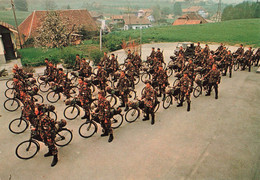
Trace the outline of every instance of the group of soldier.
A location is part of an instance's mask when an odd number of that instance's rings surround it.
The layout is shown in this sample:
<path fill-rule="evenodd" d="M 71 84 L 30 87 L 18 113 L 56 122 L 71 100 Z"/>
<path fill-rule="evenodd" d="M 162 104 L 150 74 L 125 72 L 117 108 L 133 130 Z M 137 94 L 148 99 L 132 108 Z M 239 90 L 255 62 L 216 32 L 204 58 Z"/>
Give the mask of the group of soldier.
<path fill-rule="evenodd" d="M 111 104 L 106 98 L 107 91 L 108 87 L 107 82 L 109 78 L 117 84 L 113 87 L 119 90 L 119 97 L 122 103 L 119 107 L 125 107 L 126 112 L 129 108 L 129 104 L 128 100 L 129 94 L 129 89 L 135 89 L 135 78 L 139 76 L 141 71 L 147 71 L 147 67 L 152 78 L 149 80 L 145 81 L 145 85 L 141 100 L 144 104 L 144 121 L 149 120 L 151 115 L 151 124 L 155 124 L 155 114 L 154 110 L 159 101 L 159 96 L 165 101 L 166 89 L 170 85 L 167 73 L 168 67 L 163 67 L 164 61 L 163 52 L 159 49 L 152 48 L 152 51 L 146 62 L 146 68 L 137 52 L 132 53 L 131 50 L 128 50 L 127 57 L 121 69 L 116 56 L 112 53 L 110 58 L 106 52 L 98 65 L 97 71 L 93 77 L 93 69 L 88 62 L 77 54 L 75 62 L 74 70 L 78 72 L 78 87 L 79 93 L 77 96 L 85 113 L 82 119 L 90 120 L 91 113 L 97 113 L 101 125 L 103 129 L 101 136 L 109 136 L 108 142 L 112 142 L 114 138 L 111 123 Z M 228 69 L 230 79 L 232 76 L 232 70 L 234 58 L 229 50 L 221 44 L 216 51 L 210 51 L 208 44 L 202 49 L 199 42 L 194 50 L 194 54 L 192 57 L 185 54 L 185 50 L 181 47 L 172 59 L 175 65 L 175 71 L 182 75 L 177 85 L 180 89 L 180 102 L 177 107 L 183 106 L 185 97 L 188 105 L 186 110 L 190 112 L 191 104 L 191 99 L 190 95 L 196 82 L 196 74 L 195 69 L 199 67 L 206 69 L 201 79 L 208 79 L 208 83 L 206 96 L 210 96 L 212 87 L 215 89 L 215 99 L 218 99 L 218 86 L 221 79 L 221 75 L 225 76 Z M 51 166 L 55 166 L 58 160 L 57 155 L 57 149 L 54 143 L 55 133 L 55 125 L 60 122 L 56 122 L 46 114 L 47 105 L 37 104 L 29 94 L 30 91 L 36 91 L 39 89 L 28 89 L 26 82 L 29 78 L 33 78 L 31 74 L 26 73 L 16 65 L 13 70 L 14 74 L 14 87 L 18 93 L 18 97 L 24 105 L 23 111 L 24 115 L 33 127 L 33 130 L 40 136 L 42 140 L 48 147 L 50 151 L 43 156 L 53 156 L 53 161 Z M 46 59 L 45 60 L 46 65 L 45 76 L 45 81 L 51 82 L 55 85 L 61 86 L 67 99 L 71 98 L 70 89 L 72 82 L 68 74 L 63 72 L 63 68 L 58 68 Z M 253 53 L 251 48 L 244 53 L 243 45 L 235 52 L 237 60 L 244 58 L 243 70 L 248 66 L 250 71 Z M 98 104 L 96 109 L 92 112 L 90 105 L 93 100 L 94 93 L 91 90 L 91 84 L 89 79 L 95 80 L 99 89 L 98 96 Z M 255 53 L 258 65 L 260 50 Z M 65 120 L 61 120 L 63 124 L 66 124 Z"/>

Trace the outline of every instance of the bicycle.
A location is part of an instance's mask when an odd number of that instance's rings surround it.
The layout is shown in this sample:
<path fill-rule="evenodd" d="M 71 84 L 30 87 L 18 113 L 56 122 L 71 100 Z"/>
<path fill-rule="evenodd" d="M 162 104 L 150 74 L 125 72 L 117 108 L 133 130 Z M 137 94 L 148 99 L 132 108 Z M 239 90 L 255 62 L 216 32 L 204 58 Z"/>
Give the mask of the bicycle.
<path fill-rule="evenodd" d="M 40 149 L 40 145 L 38 141 L 42 141 L 42 140 L 39 135 L 36 134 L 35 131 L 32 131 L 31 134 L 30 139 L 22 142 L 16 147 L 15 153 L 18 158 L 23 159 L 30 159 L 34 157 L 38 152 Z M 57 131 L 57 133 L 55 139 L 55 145 L 62 147 L 67 146 L 72 140 L 73 136 L 72 131 L 66 128 L 59 128 Z"/>
<path fill-rule="evenodd" d="M 118 100 L 117 100 L 118 98 L 121 102 L 122 101 L 121 98 L 119 98 L 120 96 L 120 91 L 117 89 L 108 89 L 108 91 L 106 91 L 110 94 L 106 96 L 106 98 L 110 103 L 111 107 L 115 107 L 113 106 L 117 105 Z M 131 88 L 130 88 L 127 93 L 128 99 L 130 100 L 134 100 L 136 97 L 136 91 L 135 91 Z"/>
<path fill-rule="evenodd" d="M 79 127 L 79 131 L 78 131 L 80 136 L 84 138 L 88 138 L 93 136 L 96 132 L 97 133 L 98 128 L 97 123 L 100 124 L 100 121 L 98 117 L 98 113 L 92 113 L 92 118 L 89 120 L 88 120 Z M 111 127 L 114 129 L 118 128 L 122 125 L 123 121 L 123 116 L 121 113 L 122 110 L 119 108 L 116 109 L 112 108 L 110 118 L 111 116 Z"/>
<path fill-rule="evenodd" d="M 168 109 L 170 106 L 171 105 L 173 104 L 173 99 L 178 103 L 176 104 L 180 104 L 181 95 L 180 91 L 180 87 L 178 86 L 174 86 L 176 87 L 171 88 L 167 91 L 166 92 L 167 95 L 166 96 L 163 102 L 163 107 L 164 109 Z"/>

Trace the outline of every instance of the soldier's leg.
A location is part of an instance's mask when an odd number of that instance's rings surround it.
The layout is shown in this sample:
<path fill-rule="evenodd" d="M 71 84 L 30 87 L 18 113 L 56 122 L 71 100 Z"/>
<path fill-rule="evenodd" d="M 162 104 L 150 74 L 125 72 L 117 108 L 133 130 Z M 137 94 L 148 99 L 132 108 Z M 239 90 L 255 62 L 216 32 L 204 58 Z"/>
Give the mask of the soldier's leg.
<path fill-rule="evenodd" d="M 225 64 L 224 68 L 224 72 L 223 76 L 226 76 L 228 66 L 227 68 L 227 64 Z"/>
<path fill-rule="evenodd" d="M 109 118 L 106 124 L 106 127 L 108 130 L 109 137 L 108 142 L 112 142 L 114 138 L 113 135 L 113 131 L 111 125 L 111 121 Z"/>
<path fill-rule="evenodd" d="M 218 99 L 218 84 L 214 84 L 215 92 L 215 99 Z"/>
<path fill-rule="evenodd" d="M 119 107 L 125 107 L 125 100 L 124 95 L 119 96 L 121 97 L 122 103 Z"/>
<path fill-rule="evenodd" d="M 208 88 L 208 93 L 207 91 L 206 96 L 210 96 L 212 87 L 212 83 L 209 83 Z"/>
<path fill-rule="evenodd" d="M 125 110 L 126 112 L 129 108 L 128 103 L 128 99 L 127 94 L 124 94 L 123 98 L 125 103 L 125 108 L 126 106 Z"/>
<path fill-rule="evenodd" d="M 190 92 L 187 96 L 186 94 L 187 105 L 188 103 L 187 110 L 188 111 L 190 111 L 191 100 L 190 99 Z"/>
<path fill-rule="evenodd" d="M 150 111 L 152 119 L 151 121 L 151 125 L 153 125 L 155 122 L 155 116 L 154 109 L 153 107 Z"/>
<path fill-rule="evenodd" d="M 103 120 L 100 120 L 101 124 L 101 126 L 103 129 L 103 134 L 101 134 L 101 137 L 108 136 L 108 129 L 106 127 L 105 120 L 101 119 Z"/>
<path fill-rule="evenodd" d="M 249 72 L 251 72 L 251 61 L 248 61 Z"/>
<path fill-rule="evenodd" d="M 183 106 L 183 103 L 185 94 L 182 90 L 180 93 L 181 98 L 180 96 L 180 103 L 176 106 L 179 107 Z"/>
<path fill-rule="evenodd" d="M 231 79 L 232 75 L 232 65 L 229 65 L 229 76 Z"/>
<path fill-rule="evenodd" d="M 149 110 L 146 106 L 144 110 L 145 114 L 143 120 L 144 121 L 149 120 Z"/>

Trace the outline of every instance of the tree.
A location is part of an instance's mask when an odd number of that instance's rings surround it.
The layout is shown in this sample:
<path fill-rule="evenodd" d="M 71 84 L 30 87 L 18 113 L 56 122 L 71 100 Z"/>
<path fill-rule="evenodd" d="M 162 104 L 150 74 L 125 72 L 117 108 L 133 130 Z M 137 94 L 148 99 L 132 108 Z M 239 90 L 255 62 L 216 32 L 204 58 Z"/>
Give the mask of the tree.
<path fill-rule="evenodd" d="M 161 12 L 160 5 L 156 5 L 152 7 L 153 13 L 152 14 L 157 22 L 158 21 L 161 19 Z"/>
<path fill-rule="evenodd" d="M 74 30 L 74 26 L 70 31 L 66 28 L 68 23 L 61 20 L 59 16 L 56 12 L 52 11 L 47 13 L 46 17 L 42 20 L 43 22 L 41 26 L 37 31 L 39 35 L 35 37 L 35 45 L 39 47 L 55 48 L 64 47 L 68 46 L 71 42 L 71 37 L 70 39 L 71 34 Z"/>
<path fill-rule="evenodd" d="M 182 10 L 181 3 L 180 2 L 176 2 L 174 5 L 173 9 L 174 15 L 180 15 L 178 16 L 182 15 Z"/>
<path fill-rule="evenodd" d="M 45 4 L 43 5 L 45 5 L 45 9 L 48 10 L 53 10 L 57 9 L 57 3 L 56 5 L 55 1 L 51 0 L 45 0 Z"/>
<path fill-rule="evenodd" d="M 14 0 L 15 8 L 20 11 L 28 11 L 28 5 L 26 0 Z"/>

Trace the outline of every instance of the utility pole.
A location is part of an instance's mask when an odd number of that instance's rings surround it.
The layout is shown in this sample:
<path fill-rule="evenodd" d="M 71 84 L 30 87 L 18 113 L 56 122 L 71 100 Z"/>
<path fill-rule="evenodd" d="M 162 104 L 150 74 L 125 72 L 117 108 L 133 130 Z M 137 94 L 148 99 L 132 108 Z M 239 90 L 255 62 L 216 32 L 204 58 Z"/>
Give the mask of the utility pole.
<path fill-rule="evenodd" d="M 18 27 L 17 18 L 16 20 L 16 15 L 15 11 L 14 4 L 13 0 L 11 0 L 11 3 L 14 16 L 16 26 L 18 34 L 19 39 L 20 47 L 22 50 L 22 46 L 20 34 Z"/>
<path fill-rule="evenodd" d="M 100 51 L 102 51 L 102 27 L 100 30 Z"/>
<path fill-rule="evenodd" d="M 221 20 L 221 0 L 219 0 L 217 13 L 216 16 L 216 22 L 220 22 Z"/>
<path fill-rule="evenodd" d="M 140 27 L 140 58 L 142 54 L 142 27 Z"/>

